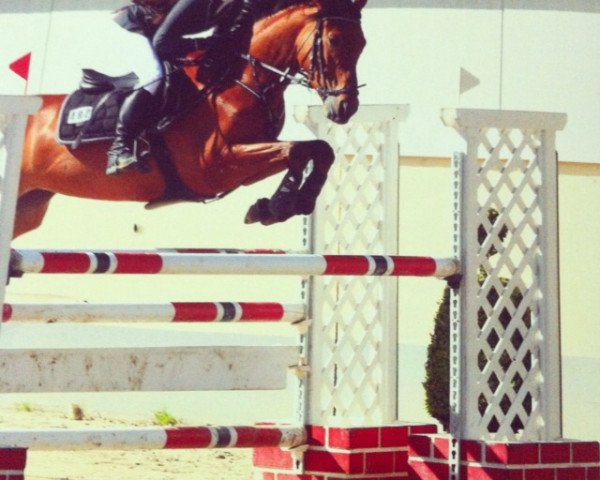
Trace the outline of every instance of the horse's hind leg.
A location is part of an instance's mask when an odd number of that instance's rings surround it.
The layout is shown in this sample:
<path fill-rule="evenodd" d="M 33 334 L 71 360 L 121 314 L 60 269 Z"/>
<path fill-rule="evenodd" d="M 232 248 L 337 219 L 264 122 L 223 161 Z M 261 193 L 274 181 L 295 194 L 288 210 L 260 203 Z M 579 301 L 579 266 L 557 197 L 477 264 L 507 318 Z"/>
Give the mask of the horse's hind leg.
<path fill-rule="evenodd" d="M 33 190 L 24 194 L 18 198 L 16 210 L 13 239 L 40 226 L 45 215 L 50 201 L 55 193 L 40 189 Z"/>
<path fill-rule="evenodd" d="M 263 198 L 258 200 L 249 210 L 245 219 L 245 223 L 252 223 L 259 222 L 266 225 L 284 221 L 297 214 L 310 214 L 314 209 L 317 198 L 326 180 L 328 172 L 334 160 L 334 152 L 328 144 L 321 140 L 297 142 L 291 142 L 288 157 L 288 169 L 276 191 L 270 199 Z"/>

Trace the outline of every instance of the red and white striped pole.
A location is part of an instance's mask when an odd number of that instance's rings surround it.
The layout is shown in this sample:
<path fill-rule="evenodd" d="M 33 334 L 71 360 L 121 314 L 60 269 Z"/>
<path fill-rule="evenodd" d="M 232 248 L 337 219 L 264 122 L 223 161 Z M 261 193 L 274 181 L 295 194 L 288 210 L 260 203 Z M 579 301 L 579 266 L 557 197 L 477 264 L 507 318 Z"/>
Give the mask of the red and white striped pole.
<path fill-rule="evenodd" d="M 288 305 L 271 302 L 172 302 L 170 303 L 124 304 L 52 304 L 43 303 L 4 304 L 2 320 L 7 321 L 55 323 L 53 322 L 288 322 L 293 323 L 305 319 L 305 305 Z"/>
<path fill-rule="evenodd" d="M 0 430 L 0 444 L 5 448 L 25 448 L 33 450 L 91 450 L 180 449 L 247 448 L 276 447 L 292 448 L 306 443 L 305 427 L 219 426 L 190 426 L 188 427 L 148 427 L 113 429 L 28 429 Z"/>
<path fill-rule="evenodd" d="M 51 251 L 15 250 L 11 253 L 11 268 L 13 272 L 27 273 L 102 274 L 180 274 L 299 275 L 413 276 L 433 276 L 443 278 L 458 273 L 459 268 L 458 263 L 455 259 L 409 256 L 363 255 L 274 254 L 236 254 L 232 255 L 192 253 L 185 254 L 155 251 L 124 251 L 104 252 L 82 251 Z"/>

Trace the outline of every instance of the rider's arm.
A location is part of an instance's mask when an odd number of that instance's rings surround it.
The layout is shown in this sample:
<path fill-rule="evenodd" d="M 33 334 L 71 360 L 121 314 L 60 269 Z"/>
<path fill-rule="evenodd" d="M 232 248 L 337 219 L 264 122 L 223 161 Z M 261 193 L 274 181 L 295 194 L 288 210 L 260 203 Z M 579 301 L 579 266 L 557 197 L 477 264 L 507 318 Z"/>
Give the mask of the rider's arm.
<path fill-rule="evenodd" d="M 184 35 L 201 31 L 209 27 L 208 20 L 208 11 L 211 0 L 178 0 L 168 13 L 152 38 L 153 45 L 157 54 L 161 59 L 170 60 L 177 57 L 198 49 L 199 45 L 197 41 L 192 39 L 183 38 Z"/>
<path fill-rule="evenodd" d="M 248 50 L 254 17 L 253 3 L 257 0 L 178 0 L 166 17 L 153 38 L 153 44 L 160 58 L 170 59 L 207 46 L 210 42 L 181 37 L 213 27 L 215 31 L 211 37 L 218 48 L 227 48 L 240 52 Z"/>

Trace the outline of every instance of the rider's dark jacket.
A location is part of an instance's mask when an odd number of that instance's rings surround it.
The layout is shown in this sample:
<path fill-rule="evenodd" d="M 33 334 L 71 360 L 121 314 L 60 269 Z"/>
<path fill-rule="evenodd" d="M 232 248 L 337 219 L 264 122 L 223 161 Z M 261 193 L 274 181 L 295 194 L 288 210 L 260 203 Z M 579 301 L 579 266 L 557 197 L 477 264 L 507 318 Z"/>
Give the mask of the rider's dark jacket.
<path fill-rule="evenodd" d="M 222 43 L 226 43 L 239 52 L 247 52 L 254 18 L 254 3 L 259 0 L 178 0 L 165 13 L 152 6 L 132 3 L 115 12 L 115 21 L 124 28 L 130 31 L 142 34 L 151 39 L 157 54 L 162 60 L 169 60 L 175 57 L 189 52 L 195 49 L 193 41 L 180 38 L 184 35 L 198 33 L 214 27 L 214 32 L 212 36 Z"/>

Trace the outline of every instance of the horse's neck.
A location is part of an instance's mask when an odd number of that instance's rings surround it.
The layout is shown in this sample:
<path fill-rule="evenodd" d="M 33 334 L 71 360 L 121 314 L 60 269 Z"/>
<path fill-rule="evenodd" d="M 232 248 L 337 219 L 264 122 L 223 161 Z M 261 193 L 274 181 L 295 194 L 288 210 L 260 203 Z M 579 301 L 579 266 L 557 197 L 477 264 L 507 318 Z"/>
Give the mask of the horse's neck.
<path fill-rule="evenodd" d="M 292 74 L 297 73 L 299 68 L 297 56 L 298 46 L 298 39 L 308 38 L 310 31 L 309 21 L 311 13 L 315 10 L 304 6 L 302 10 L 297 7 L 288 8 L 260 21 L 255 25 L 254 34 L 249 51 L 250 55 L 261 62 Z M 231 110 L 252 112 L 253 115 L 267 115 L 268 128 L 260 135 L 276 136 L 282 127 L 284 119 L 284 91 L 289 82 L 281 82 L 278 76 L 266 69 L 248 64 L 242 78 L 241 85 L 221 93 L 223 104 L 228 104 L 230 109 L 225 116 L 231 118 Z M 235 130 L 239 125 L 239 120 L 235 120 L 222 129 L 222 133 L 226 138 L 230 130 Z M 256 109 L 257 104 L 264 105 L 260 109 Z M 232 118 L 245 118 L 242 114 Z M 261 121 L 256 121 L 256 125 L 261 125 Z M 308 29 L 308 36 L 303 32 Z M 263 108 L 266 102 L 267 108 Z M 248 89 L 253 95 L 249 94 Z"/>
<path fill-rule="evenodd" d="M 250 49 L 250 54 L 261 61 L 283 70 L 290 69 L 290 73 L 296 73 L 299 67 L 297 57 L 298 42 L 307 26 L 307 21 L 316 13 L 316 9 L 303 6 L 296 6 L 278 12 L 272 16 L 257 22 L 254 29 L 255 33 Z"/>

